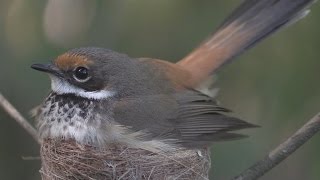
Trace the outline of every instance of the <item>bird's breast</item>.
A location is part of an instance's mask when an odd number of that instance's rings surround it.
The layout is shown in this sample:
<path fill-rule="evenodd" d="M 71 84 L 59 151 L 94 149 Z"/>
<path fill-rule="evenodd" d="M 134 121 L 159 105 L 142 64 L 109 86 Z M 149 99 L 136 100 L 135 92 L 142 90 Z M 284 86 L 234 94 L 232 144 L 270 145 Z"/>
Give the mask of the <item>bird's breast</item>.
<path fill-rule="evenodd" d="M 71 95 L 68 94 L 64 95 L 59 95 L 55 93 L 50 93 L 42 105 L 38 110 L 37 116 L 39 133 L 42 139 L 47 138 L 56 139 L 54 138 L 73 139 L 81 143 L 98 143 L 100 137 L 99 130 L 102 124 L 101 119 L 97 118 L 96 117 L 95 109 L 96 105 L 94 100 L 88 100 Z"/>
<path fill-rule="evenodd" d="M 112 107 L 111 103 L 88 99 L 68 94 L 60 95 L 55 93 L 51 93 L 39 108 L 36 113 L 37 124 L 40 138 L 43 139 L 72 139 L 81 144 L 88 144 L 100 147 L 105 147 L 105 145 L 114 143 L 147 150 L 155 152 L 158 151 L 173 151 L 178 147 L 168 144 L 165 140 L 145 138 L 148 137 L 143 128 L 141 131 L 137 130 L 133 130 L 129 127 L 119 123 L 114 120 Z"/>

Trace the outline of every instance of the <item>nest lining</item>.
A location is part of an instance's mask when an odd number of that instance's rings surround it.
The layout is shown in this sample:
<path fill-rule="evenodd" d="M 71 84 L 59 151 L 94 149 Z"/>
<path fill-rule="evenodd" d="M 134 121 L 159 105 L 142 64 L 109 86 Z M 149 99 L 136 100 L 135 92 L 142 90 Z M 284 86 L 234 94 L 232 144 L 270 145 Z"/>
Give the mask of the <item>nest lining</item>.
<path fill-rule="evenodd" d="M 64 179 L 73 180 L 83 179 L 112 180 L 174 180 L 199 180 L 208 179 L 208 172 L 210 168 L 210 159 L 208 149 L 196 150 L 187 150 L 176 152 L 161 154 L 154 153 L 146 150 L 134 148 L 129 148 L 123 145 L 113 144 L 104 149 L 100 149 L 87 145 L 82 145 L 77 143 L 73 140 L 59 140 L 45 139 L 41 146 L 41 153 L 42 167 L 40 171 L 43 180 L 60 180 Z"/>

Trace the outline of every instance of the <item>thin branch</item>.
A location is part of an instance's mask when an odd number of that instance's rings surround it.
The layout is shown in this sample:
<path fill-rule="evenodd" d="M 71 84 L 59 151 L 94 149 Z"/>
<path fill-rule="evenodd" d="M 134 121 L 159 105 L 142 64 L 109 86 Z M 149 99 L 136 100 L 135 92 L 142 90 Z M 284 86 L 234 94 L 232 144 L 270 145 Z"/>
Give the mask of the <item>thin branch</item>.
<path fill-rule="evenodd" d="M 35 140 L 40 144 L 40 141 L 38 137 L 37 132 L 33 126 L 17 111 L 15 107 L 11 104 L 10 103 L 0 92 L 0 105 L 13 119 L 29 133 L 33 138 Z"/>
<path fill-rule="evenodd" d="M 22 160 L 30 161 L 28 160 L 32 161 L 37 160 L 41 160 L 41 157 L 37 156 L 24 156 L 20 157 L 22 158 Z"/>
<path fill-rule="evenodd" d="M 277 147 L 273 150 L 263 159 L 259 161 L 249 168 L 244 171 L 239 175 L 233 178 L 233 180 L 254 180 L 262 176 L 289 156 L 305 143 L 318 132 L 320 131 L 320 113 L 319 113 L 315 116 L 295 133 L 284 142 Z"/>

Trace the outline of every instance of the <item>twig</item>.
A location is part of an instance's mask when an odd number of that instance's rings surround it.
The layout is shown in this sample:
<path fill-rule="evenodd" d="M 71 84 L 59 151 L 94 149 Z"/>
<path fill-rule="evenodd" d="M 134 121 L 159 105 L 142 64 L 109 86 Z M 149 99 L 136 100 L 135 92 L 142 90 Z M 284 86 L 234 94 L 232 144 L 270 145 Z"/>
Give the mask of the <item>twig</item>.
<path fill-rule="evenodd" d="M 33 126 L 18 112 L 14 106 L 10 104 L 10 102 L 0 93 L 0 106 L 21 126 L 32 136 L 34 140 L 36 140 L 40 145 L 40 141 L 38 137 L 37 132 Z"/>
<path fill-rule="evenodd" d="M 28 160 L 32 161 L 37 160 L 41 160 L 41 157 L 37 156 L 22 156 L 22 160 L 25 160 L 30 161 Z"/>
<path fill-rule="evenodd" d="M 319 113 L 315 116 L 295 133 L 284 142 L 277 147 L 273 150 L 263 159 L 259 161 L 249 168 L 244 171 L 239 175 L 233 178 L 233 180 L 254 180 L 262 176 L 285 159 L 305 143 L 313 136 L 318 132 L 320 131 L 320 113 Z"/>

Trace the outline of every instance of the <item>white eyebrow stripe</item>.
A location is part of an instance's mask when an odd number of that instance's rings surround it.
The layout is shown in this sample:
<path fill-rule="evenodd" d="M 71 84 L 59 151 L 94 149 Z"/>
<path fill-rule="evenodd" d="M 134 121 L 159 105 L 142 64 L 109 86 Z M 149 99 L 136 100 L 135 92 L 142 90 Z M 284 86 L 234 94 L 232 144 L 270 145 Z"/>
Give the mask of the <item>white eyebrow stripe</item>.
<path fill-rule="evenodd" d="M 58 94 L 74 94 L 74 95 L 86 98 L 91 99 L 97 100 L 106 99 L 115 95 L 115 92 L 106 90 L 92 91 L 87 91 L 83 89 L 77 87 L 73 85 L 66 81 L 52 75 L 50 75 L 51 81 L 51 85 L 52 91 Z"/>

